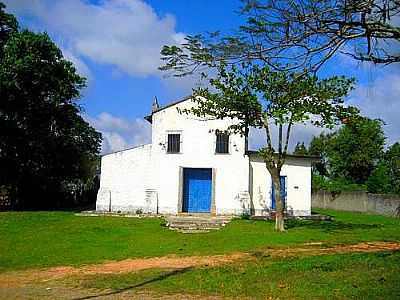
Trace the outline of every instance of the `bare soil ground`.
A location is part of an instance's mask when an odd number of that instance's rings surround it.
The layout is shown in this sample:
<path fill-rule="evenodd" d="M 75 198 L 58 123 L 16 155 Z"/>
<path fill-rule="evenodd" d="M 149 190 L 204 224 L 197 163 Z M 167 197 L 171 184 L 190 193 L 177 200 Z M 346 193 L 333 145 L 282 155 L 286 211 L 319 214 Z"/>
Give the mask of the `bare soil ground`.
<path fill-rule="evenodd" d="M 162 269 L 182 269 L 192 267 L 200 267 L 215 266 L 229 263 L 240 260 L 250 260 L 259 255 L 275 257 L 281 257 L 301 255 L 316 255 L 357 252 L 373 252 L 389 250 L 400 250 L 400 243 L 392 242 L 370 242 L 350 245 L 337 245 L 326 248 L 322 247 L 321 243 L 309 243 L 299 247 L 274 249 L 270 249 L 249 253 L 235 253 L 227 255 L 201 256 L 191 256 L 187 257 L 169 256 L 151 258 L 131 259 L 119 261 L 106 262 L 101 264 L 83 266 L 79 267 L 64 266 L 45 269 L 33 269 L 18 271 L 0 273 L 0 299 L 88 299 L 92 298 L 111 299 L 127 299 L 133 297 L 136 299 L 201 299 L 196 296 L 178 295 L 168 296 L 149 293 L 127 291 L 116 295 L 111 292 L 97 294 L 93 297 L 93 291 L 86 289 L 73 289 L 66 287 L 59 280 L 72 275 L 82 276 L 94 274 L 107 274 L 131 272 L 155 268 Z M 207 299 L 221 299 L 216 297 Z"/>

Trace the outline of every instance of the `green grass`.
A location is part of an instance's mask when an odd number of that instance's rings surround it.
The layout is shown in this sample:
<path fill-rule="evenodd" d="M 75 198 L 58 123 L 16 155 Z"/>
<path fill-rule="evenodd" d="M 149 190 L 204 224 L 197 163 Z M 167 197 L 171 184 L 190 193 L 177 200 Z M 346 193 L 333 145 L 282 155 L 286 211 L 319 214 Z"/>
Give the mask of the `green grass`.
<path fill-rule="evenodd" d="M 400 241 L 400 219 L 381 216 L 329 211 L 318 211 L 336 217 L 334 222 L 292 222 L 288 224 L 289 230 L 283 234 L 274 232 L 272 222 L 244 220 L 235 220 L 222 230 L 205 234 L 183 234 L 171 231 L 161 226 L 162 220 L 155 218 L 138 219 L 134 218 L 104 217 L 81 217 L 68 212 L 14 212 L 0 213 L 0 272 L 10 270 L 63 265 L 77 265 L 97 263 L 107 260 L 118 260 L 135 257 L 148 257 L 172 254 L 183 255 L 207 255 L 228 253 L 238 251 L 253 251 L 268 247 L 278 247 L 318 241 L 329 244 L 384 240 L 391 241 Z"/>
<path fill-rule="evenodd" d="M 120 291 L 144 289 L 163 294 L 187 294 L 210 295 L 237 297 L 252 297 L 265 299 L 270 296 L 274 298 L 289 299 L 400 299 L 400 252 L 381 252 L 379 253 L 330 255 L 323 256 L 301 257 L 279 259 L 259 258 L 255 261 L 211 268 L 203 268 L 191 270 L 172 271 L 166 270 L 149 270 L 136 273 L 105 275 L 92 275 L 80 281 L 79 285 L 88 288 L 111 289 L 117 292 Z"/>

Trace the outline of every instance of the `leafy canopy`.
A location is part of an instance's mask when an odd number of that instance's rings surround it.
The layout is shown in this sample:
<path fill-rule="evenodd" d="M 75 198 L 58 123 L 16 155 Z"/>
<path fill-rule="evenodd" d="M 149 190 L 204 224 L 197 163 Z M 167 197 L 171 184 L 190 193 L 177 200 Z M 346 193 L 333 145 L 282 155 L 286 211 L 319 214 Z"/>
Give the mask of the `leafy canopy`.
<path fill-rule="evenodd" d="M 382 158 L 367 180 L 368 190 L 373 193 L 389 193 L 400 194 L 400 143 L 395 143 L 387 149 Z"/>
<path fill-rule="evenodd" d="M 378 120 L 373 120 L 366 118 L 359 118 L 350 122 L 343 127 L 339 129 L 337 133 L 332 136 L 328 149 L 329 165 L 330 171 L 333 177 L 343 177 L 355 183 L 365 183 L 365 182 L 380 159 L 382 155 L 385 141 L 385 137 L 382 127 L 382 121 Z"/>
<path fill-rule="evenodd" d="M 86 80 L 78 74 L 72 63 L 64 59 L 61 51 L 45 33 L 35 33 L 28 30 L 19 30 L 15 18 L 4 11 L 4 5 L 0 4 L 0 164 L 2 168 L 0 179 L 0 185 L 10 187 L 14 204 L 24 207 L 55 206 L 55 201 L 61 201 L 62 197 L 54 196 L 62 190 L 65 183 L 80 180 L 86 181 L 93 176 L 92 166 L 97 160 L 102 136 L 83 119 L 78 101 Z"/>
<path fill-rule="evenodd" d="M 348 106 L 344 103 L 344 97 L 353 86 L 354 80 L 338 76 L 327 79 L 318 79 L 315 75 L 290 73 L 285 71 L 274 71 L 266 66 L 250 65 L 245 64 L 239 66 L 220 64 L 216 78 L 210 79 L 211 88 L 199 88 L 194 91 L 194 98 L 197 105 L 185 112 L 194 114 L 198 116 L 220 119 L 225 118 L 236 120 L 235 124 L 231 125 L 229 130 L 248 136 L 249 127 L 264 128 L 267 136 L 266 147 L 260 152 L 271 165 L 279 168 L 283 165 L 284 157 L 287 153 L 292 124 L 309 122 L 317 126 L 333 127 L 344 119 L 350 118 L 359 112 L 356 108 Z M 270 128 L 273 124 L 279 128 L 278 149 L 273 146 Z M 278 152 L 278 159 L 273 158 L 275 152 Z M 284 126 L 286 130 L 285 138 L 283 136 Z"/>

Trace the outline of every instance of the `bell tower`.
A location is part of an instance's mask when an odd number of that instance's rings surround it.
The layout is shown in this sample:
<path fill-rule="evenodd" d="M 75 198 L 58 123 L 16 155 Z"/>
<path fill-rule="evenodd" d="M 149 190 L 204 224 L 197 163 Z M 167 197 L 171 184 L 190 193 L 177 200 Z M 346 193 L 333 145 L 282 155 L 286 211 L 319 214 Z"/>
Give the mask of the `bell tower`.
<path fill-rule="evenodd" d="M 158 110 L 160 106 L 159 105 L 158 100 L 156 96 L 155 95 L 153 100 L 152 107 L 152 112 L 154 112 Z"/>

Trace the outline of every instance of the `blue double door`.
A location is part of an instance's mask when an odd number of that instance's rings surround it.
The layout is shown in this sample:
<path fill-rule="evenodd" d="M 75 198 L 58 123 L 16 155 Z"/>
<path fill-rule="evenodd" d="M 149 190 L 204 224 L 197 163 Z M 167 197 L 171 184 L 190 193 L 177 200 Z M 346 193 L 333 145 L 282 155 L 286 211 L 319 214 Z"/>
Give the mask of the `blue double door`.
<path fill-rule="evenodd" d="M 280 186 L 281 196 L 283 199 L 284 207 L 286 207 L 287 198 L 286 185 L 286 176 L 280 176 Z M 271 177 L 271 187 L 272 185 L 271 192 L 271 209 L 276 209 L 276 208 L 275 189 Z"/>
<path fill-rule="evenodd" d="M 182 211 L 192 213 L 206 213 L 210 212 L 211 207 L 212 189 L 212 169 L 206 168 L 183 168 L 183 204 Z"/>

